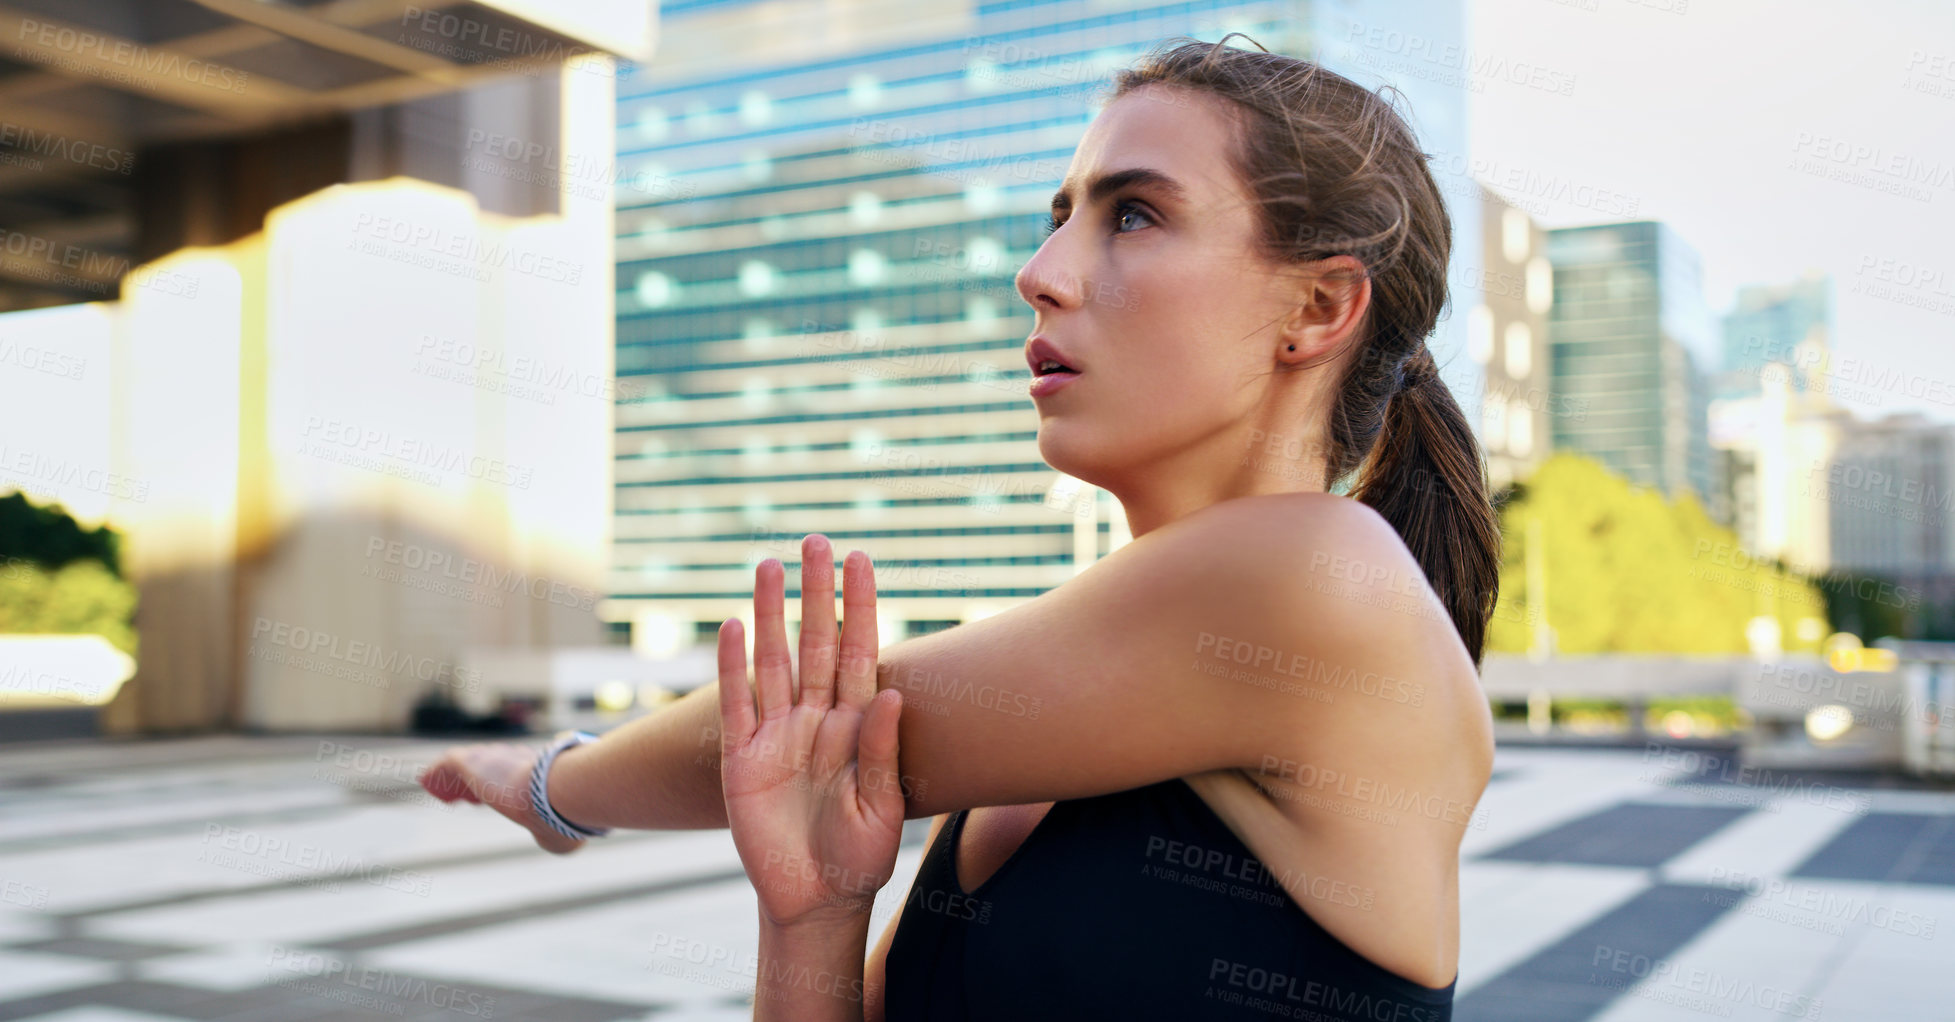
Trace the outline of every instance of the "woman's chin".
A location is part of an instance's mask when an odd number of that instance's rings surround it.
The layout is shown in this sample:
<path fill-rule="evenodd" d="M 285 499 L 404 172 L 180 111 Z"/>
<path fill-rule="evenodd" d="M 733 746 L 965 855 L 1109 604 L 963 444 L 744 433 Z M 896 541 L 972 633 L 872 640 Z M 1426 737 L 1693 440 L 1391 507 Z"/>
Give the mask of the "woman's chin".
<path fill-rule="evenodd" d="M 1105 459 L 1097 453 L 1098 449 L 1078 430 L 1048 420 L 1041 423 L 1037 439 L 1041 458 L 1053 469 L 1069 476 L 1090 482 L 1099 475 L 1098 468 Z"/>

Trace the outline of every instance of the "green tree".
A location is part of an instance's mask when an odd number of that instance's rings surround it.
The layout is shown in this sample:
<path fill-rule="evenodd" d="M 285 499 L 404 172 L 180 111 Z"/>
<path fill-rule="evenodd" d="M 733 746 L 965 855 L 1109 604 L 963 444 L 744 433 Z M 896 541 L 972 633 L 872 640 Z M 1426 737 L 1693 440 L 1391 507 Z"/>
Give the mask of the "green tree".
<path fill-rule="evenodd" d="M 17 492 L 0 498 L 0 633 L 99 634 L 132 657 L 136 652 L 136 636 L 132 620 L 138 597 L 134 586 L 119 576 L 120 536 L 106 526 L 83 528 L 58 505 L 35 506 Z"/>
<path fill-rule="evenodd" d="M 1670 501 L 1656 490 L 1631 484 L 1592 458 L 1565 451 L 1549 457 L 1532 477 L 1515 487 L 1500 511 L 1504 538 L 1500 601 L 1490 628 L 1489 649 L 1498 652 L 1526 652 L 1532 639 L 1526 558 L 1528 521 L 1539 520 L 1546 568 L 1547 622 L 1554 629 L 1557 653 L 1573 655 L 1612 652 L 1727 653 L 1748 651 L 1747 626 L 1756 615 L 1777 618 L 1787 650 L 1817 650 L 1817 638 L 1800 638 L 1801 619 L 1826 619 L 1826 601 L 1809 581 L 1775 563 L 1755 560 L 1739 548 L 1735 534 L 1715 523 L 1691 494 Z"/>
<path fill-rule="evenodd" d="M 0 558 L 24 559 L 49 569 L 58 569 L 73 561 L 91 559 L 99 561 L 114 575 L 119 576 L 120 537 L 105 525 L 85 529 L 59 505 L 37 506 L 22 493 L 17 491 L 0 496 Z"/>

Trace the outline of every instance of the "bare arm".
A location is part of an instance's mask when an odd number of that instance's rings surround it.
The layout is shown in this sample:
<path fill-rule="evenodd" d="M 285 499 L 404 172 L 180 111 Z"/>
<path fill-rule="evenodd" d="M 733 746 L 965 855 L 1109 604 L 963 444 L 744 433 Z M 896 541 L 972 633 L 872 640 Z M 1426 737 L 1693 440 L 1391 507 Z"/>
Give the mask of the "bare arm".
<path fill-rule="evenodd" d="M 1402 641 L 1410 615 L 1383 612 L 1303 586 L 1325 550 L 1418 571 L 1387 525 L 1352 500 L 1326 496 L 1306 504 L 1292 497 L 1241 499 L 1211 506 L 1138 539 L 1058 588 L 998 615 L 885 647 L 879 654 L 878 686 L 903 688 L 902 769 L 909 819 L 982 805 L 1017 804 L 1088 796 L 1214 769 L 1253 767 L 1270 752 L 1291 749 L 1309 721 L 1326 727 L 1356 701 L 1317 702 L 1219 676 L 1237 668 L 1270 677 L 1272 665 L 1233 662 L 1223 653 L 1245 649 L 1274 650 L 1288 663 L 1382 672 L 1414 687 L 1435 668 L 1430 643 Z M 550 778 L 550 800 L 567 818 L 585 825 L 654 829 L 726 827 L 718 774 L 717 681 L 663 710 L 562 755 Z"/>
<path fill-rule="evenodd" d="M 562 753 L 550 771 L 548 793 L 551 805 L 566 818 L 584 826 L 644 829 L 711 829 L 728 827 L 721 781 L 719 754 L 719 687 L 716 681 L 694 690 L 664 709 L 607 732 L 599 742 L 588 743 Z"/>
<path fill-rule="evenodd" d="M 1351 558 L 1402 578 L 1423 577 L 1387 522 L 1356 501 L 1326 495 L 1248 497 L 1211 505 L 1135 540 L 1042 596 L 982 620 L 881 648 L 877 684 L 905 692 L 899 737 L 907 819 L 966 808 L 1087 797 L 1216 769 L 1253 768 L 1307 745 L 1328 752 L 1388 739 L 1420 712 L 1418 700 L 1299 697 L 1339 672 L 1391 679 L 1403 691 L 1430 688 L 1443 670 L 1472 674 L 1472 663 L 1430 592 L 1423 594 L 1439 625 L 1349 596 L 1324 594 L 1324 560 Z M 726 827 L 718 761 L 717 681 L 648 716 L 561 755 L 550 776 L 550 800 L 565 817 L 582 825 L 645 829 L 699 829 Z M 515 805 L 504 814 L 526 819 L 521 765 L 505 767 Z M 808 651 L 817 629 L 804 629 L 803 661 Z M 804 594 L 803 617 L 818 613 Z"/>

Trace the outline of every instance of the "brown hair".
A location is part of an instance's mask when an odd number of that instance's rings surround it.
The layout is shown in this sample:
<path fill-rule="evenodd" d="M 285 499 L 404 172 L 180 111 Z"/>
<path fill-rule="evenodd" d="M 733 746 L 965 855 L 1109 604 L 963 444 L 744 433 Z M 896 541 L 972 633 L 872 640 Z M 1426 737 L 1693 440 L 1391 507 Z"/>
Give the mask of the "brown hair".
<path fill-rule="evenodd" d="M 1360 473 L 1349 495 L 1377 510 L 1397 530 L 1446 608 L 1476 667 L 1482 662 L 1487 625 L 1498 594 L 1501 537 L 1478 445 L 1463 411 L 1441 379 L 1426 340 L 1448 302 L 1447 267 L 1453 232 L 1441 194 L 1410 126 L 1381 94 L 1305 59 L 1224 46 L 1231 33 L 1215 44 L 1170 39 L 1136 66 L 1115 74 L 1109 100 L 1151 83 L 1192 89 L 1230 99 L 1239 113 L 1232 163 L 1256 200 L 1261 245 L 1271 258 L 1284 265 L 1349 254 L 1364 265 L 1372 297 L 1329 411 L 1325 450 L 1327 483 Z"/>

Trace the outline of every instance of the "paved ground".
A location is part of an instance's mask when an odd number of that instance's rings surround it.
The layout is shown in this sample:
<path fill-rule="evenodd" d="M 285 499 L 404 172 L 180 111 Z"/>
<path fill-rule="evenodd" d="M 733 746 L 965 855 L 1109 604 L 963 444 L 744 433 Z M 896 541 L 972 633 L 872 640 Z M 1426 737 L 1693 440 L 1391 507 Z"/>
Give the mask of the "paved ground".
<path fill-rule="evenodd" d="M 622 835 L 558 860 L 482 808 L 434 804 L 410 780 L 438 745 L 397 741 L 223 738 L 149 743 L 0 746 L 0 1018 L 76 1022 L 350 1019 L 745 1020 L 755 952 L 752 895 L 725 831 Z M 1955 793 L 1847 787 L 1806 777 L 1737 775 L 1697 756 L 1619 751 L 1502 748 L 1495 780 L 1467 837 L 1462 875 L 1463 942 L 1458 1020 L 1955 1019 Z M 899 905 L 920 855 L 923 821 L 914 821 L 896 876 L 878 906 L 878 925 Z"/>

